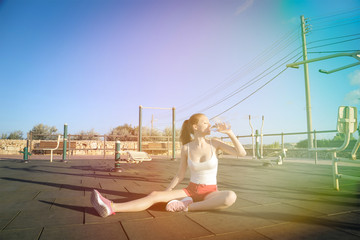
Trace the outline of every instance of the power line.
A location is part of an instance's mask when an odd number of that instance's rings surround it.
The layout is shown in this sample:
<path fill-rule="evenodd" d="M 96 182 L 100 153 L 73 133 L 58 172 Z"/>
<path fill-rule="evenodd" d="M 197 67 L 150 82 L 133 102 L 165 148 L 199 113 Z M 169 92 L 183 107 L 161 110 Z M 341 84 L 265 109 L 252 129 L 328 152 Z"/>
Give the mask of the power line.
<path fill-rule="evenodd" d="M 207 93 L 183 105 L 179 107 L 180 111 L 177 112 L 182 112 L 186 110 L 185 106 L 190 105 L 193 107 L 201 103 L 211 97 L 215 94 L 220 92 L 225 89 L 231 87 L 239 78 L 240 72 L 244 76 L 243 72 L 247 73 L 255 69 L 279 53 L 293 43 L 297 39 L 293 40 L 293 36 L 298 27 L 297 27 L 287 33 L 281 38 L 276 41 L 269 47 L 264 51 L 233 74 L 226 80 L 221 82 L 207 91 Z M 282 46 L 287 43 L 286 47 Z M 284 49 L 279 49 L 282 47 Z M 265 59 L 264 54 L 266 57 Z M 197 101 L 194 103 L 195 100 Z"/>
<path fill-rule="evenodd" d="M 359 49 L 355 50 L 346 50 L 332 51 L 328 51 L 314 52 L 309 52 L 307 53 L 316 54 L 331 53 L 335 53 L 348 52 L 353 52 L 360 51 Z"/>
<path fill-rule="evenodd" d="M 331 18 L 336 16 L 348 14 L 354 12 L 360 11 L 360 8 L 354 8 L 356 9 L 348 10 L 342 10 L 329 14 L 322 16 L 315 17 L 311 18 L 311 21 L 320 21 L 324 19 Z"/>
<path fill-rule="evenodd" d="M 218 117 L 232 109 L 256 93 L 272 81 L 280 75 L 286 70 L 289 68 L 287 67 L 284 69 L 275 76 L 268 81 L 253 92 L 235 104 L 233 105 L 229 108 L 219 114 L 216 115 L 209 119 L 211 120 L 217 117 Z M 302 57 L 301 55 L 295 62 Z"/>
<path fill-rule="evenodd" d="M 313 43 L 325 41 L 338 39 L 341 38 L 345 38 L 349 37 L 356 36 L 360 35 L 360 33 L 356 33 L 356 34 L 347 35 L 336 37 L 329 38 L 315 41 L 310 42 L 306 45 L 314 44 Z"/>
<path fill-rule="evenodd" d="M 342 41 L 332 43 L 320 45 L 318 46 L 310 47 L 307 49 L 312 49 L 322 47 L 333 45 L 342 43 L 347 42 L 354 41 L 360 39 L 360 37 L 356 38 L 355 38 Z"/>
<path fill-rule="evenodd" d="M 262 79 L 270 74 L 282 66 L 285 63 L 281 63 L 280 65 L 269 72 L 265 74 L 264 73 L 272 68 L 277 64 L 283 60 L 287 57 L 294 52 L 294 51 L 292 52 L 280 60 L 252 79 L 245 84 L 243 85 L 235 91 L 225 97 L 221 100 L 201 110 L 200 112 L 204 112 L 225 101 L 234 96 L 240 92 L 251 86 Z M 290 58 L 291 59 L 301 54 L 301 52 Z M 288 60 L 284 61 L 286 62 L 290 61 Z"/>
<path fill-rule="evenodd" d="M 357 23 L 359 23 L 360 21 L 360 20 L 356 20 L 358 21 L 354 21 L 346 23 L 334 25 L 331 24 L 330 26 L 330 24 L 326 26 L 317 28 L 318 27 L 312 28 L 312 31 L 319 31 L 331 28 L 334 28 L 338 27 L 352 24 Z"/>

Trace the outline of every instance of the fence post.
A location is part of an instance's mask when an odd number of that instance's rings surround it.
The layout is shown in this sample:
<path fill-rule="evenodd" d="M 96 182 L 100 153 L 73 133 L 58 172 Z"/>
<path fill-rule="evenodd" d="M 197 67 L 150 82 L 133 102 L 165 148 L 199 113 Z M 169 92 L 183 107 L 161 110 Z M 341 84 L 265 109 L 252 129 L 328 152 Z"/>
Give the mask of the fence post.
<path fill-rule="evenodd" d="M 106 156 L 106 135 L 104 135 L 104 142 L 103 140 L 104 144 L 104 157 L 103 157 L 105 160 Z"/>
<path fill-rule="evenodd" d="M 141 152 L 142 150 L 142 107 L 140 104 L 139 109 L 139 125 L 138 140 L 138 151 Z"/>
<path fill-rule="evenodd" d="M 316 130 L 314 130 L 314 145 L 315 149 L 317 149 L 317 141 L 316 134 Z M 316 152 L 315 150 L 315 164 L 317 164 L 318 156 L 317 150 Z"/>
<path fill-rule="evenodd" d="M 33 133 L 34 132 L 30 131 L 30 143 L 29 150 L 30 148 L 29 152 L 32 152 L 33 146 L 32 148 L 33 142 Z"/>
<path fill-rule="evenodd" d="M 70 159 L 71 149 L 71 136 L 72 135 L 68 134 L 68 144 L 69 146 L 67 152 L 68 159 Z"/>
<path fill-rule="evenodd" d="M 120 141 L 116 141 L 115 148 L 115 166 L 114 171 L 117 172 L 122 172 L 120 165 L 121 156 L 120 153 Z"/>
<path fill-rule="evenodd" d="M 175 160 L 175 153 L 176 149 L 175 142 L 176 135 L 175 120 L 175 107 L 173 107 L 172 110 L 172 145 L 173 143 L 172 150 L 172 160 Z"/>
<path fill-rule="evenodd" d="M 66 156 L 67 142 L 68 126 L 66 122 L 64 125 L 64 132 L 63 147 L 63 157 L 62 161 L 65 162 L 66 162 Z"/>

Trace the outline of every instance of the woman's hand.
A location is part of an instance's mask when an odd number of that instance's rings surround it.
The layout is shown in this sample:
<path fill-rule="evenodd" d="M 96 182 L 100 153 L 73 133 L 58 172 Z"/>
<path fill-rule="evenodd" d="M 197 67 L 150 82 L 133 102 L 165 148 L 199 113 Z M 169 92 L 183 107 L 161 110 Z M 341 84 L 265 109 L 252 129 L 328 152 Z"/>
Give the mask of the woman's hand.
<path fill-rule="evenodd" d="M 215 126 L 217 128 L 217 132 L 221 133 L 228 134 L 232 132 L 231 127 L 231 125 L 227 123 L 223 123 L 224 122 L 220 123 L 216 123 Z"/>

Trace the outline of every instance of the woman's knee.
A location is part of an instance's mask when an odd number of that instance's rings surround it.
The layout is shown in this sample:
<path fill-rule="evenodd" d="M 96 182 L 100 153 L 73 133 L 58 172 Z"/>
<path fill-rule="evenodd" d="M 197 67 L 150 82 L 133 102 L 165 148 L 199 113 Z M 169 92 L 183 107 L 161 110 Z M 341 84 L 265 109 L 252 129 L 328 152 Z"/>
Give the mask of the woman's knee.
<path fill-rule="evenodd" d="M 164 202 L 168 201 L 169 196 L 169 192 L 161 191 L 155 191 L 151 192 L 148 196 L 152 198 L 151 199 L 155 202 L 161 202 L 165 201 Z"/>
<path fill-rule="evenodd" d="M 150 193 L 149 196 L 153 198 L 159 198 L 157 197 L 161 196 L 161 192 L 159 191 L 154 191 Z"/>
<path fill-rule="evenodd" d="M 234 204 L 237 198 L 237 194 L 236 196 L 235 192 L 231 191 L 228 191 L 226 194 L 225 200 L 224 204 L 228 207 Z"/>

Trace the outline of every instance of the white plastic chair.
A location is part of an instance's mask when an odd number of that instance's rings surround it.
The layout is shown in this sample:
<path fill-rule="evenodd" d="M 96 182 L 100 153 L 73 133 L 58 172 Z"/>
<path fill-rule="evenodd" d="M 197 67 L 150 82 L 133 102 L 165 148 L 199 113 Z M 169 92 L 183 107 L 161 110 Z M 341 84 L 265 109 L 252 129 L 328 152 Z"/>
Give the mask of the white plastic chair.
<path fill-rule="evenodd" d="M 137 163 L 145 161 L 150 161 L 153 159 L 148 155 L 149 154 L 145 152 L 133 151 L 127 151 L 127 157 L 128 155 L 127 162 L 132 162 Z"/>
<path fill-rule="evenodd" d="M 58 145 L 54 148 L 45 148 L 42 150 L 49 151 L 50 151 L 51 155 L 50 160 L 51 163 L 53 159 L 53 151 L 58 149 L 60 144 L 60 139 L 61 141 L 62 137 L 61 135 L 58 135 L 57 144 Z"/>
<path fill-rule="evenodd" d="M 332 154 L 333 183 L 336 190 L 339 190 L 339 179 L 341 178 L 343 179 L 360 180 L 360 177 L 352 176 L 341 174 L 339 174 L 338 169 L 338 162 L 360 163 L 360 161 L 355 161 L 356 157 L 356 153 L 358 146 L 358 141 L 355 146 L 352 152 L 352 158 L 354 159 L 339 158 L 336 156 L 337 152 L 340 152 L 346 149 L 349 144 L 351 136 L 357 129 L 357 108 L 348 106 L 340 106 L 338 111 L 337 130 L 340 133 L 346 135 L 342 146 L 335 148 L 315 148 L 309 149 L 309 151 L 316 152 L 322 151 L 323 152 L 331 152 Z"/>

